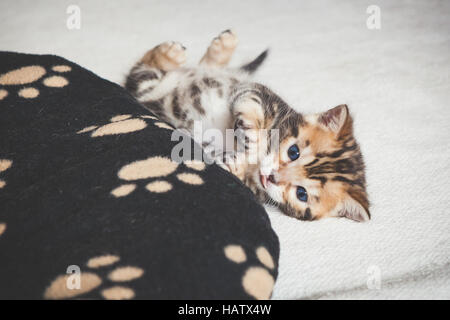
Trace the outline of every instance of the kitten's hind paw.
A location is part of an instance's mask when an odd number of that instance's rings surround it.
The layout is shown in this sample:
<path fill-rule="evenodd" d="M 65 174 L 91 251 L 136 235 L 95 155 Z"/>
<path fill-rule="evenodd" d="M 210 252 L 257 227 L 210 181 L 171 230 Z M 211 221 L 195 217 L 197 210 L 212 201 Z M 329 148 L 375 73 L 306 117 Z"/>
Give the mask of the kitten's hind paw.
<path fill-rule="evenodd" d="M 233 50 L 237 47 L 238 41 L 238 37 L 234 34 L 232 30 L 224 30 L 218 37 L 214 38 L 210 46 L 210 49 L 216 52 L 222 52 L 228 50 Z"/>
<path fill-rule="evenodd" d="M 199 63 L 214 67 L 218 67 L 225 66 L 229 62 L 234 51 L 238 43 L 238 39 L 236 35 L 230 30 L 225 30 L 215 38 L 214 38 L 209 47 L 205 55 Z"/>
<path fill-rule="evenodd" d="M 171 61 L 175 64 L 179 65 L 183 64 L 186 60 L 186 56 L 185 51 L 186 49 L 181 43 L 177 42 L 169 41 L 171 42 L 166 42 L 160 45 L 157 51 L 158 54 L 162 57 L 166 58 L 166 59 Z"/>
<path fill-rule="evenodd" d="M 170 71 L 176 69 L 186 61 L 186 49 L 180 42 L 168 41 L 170 42 L 165 42 L 157 46 L 146 54 L 141 61 L 149 66 L 157 68 L 164 71 Z"/>

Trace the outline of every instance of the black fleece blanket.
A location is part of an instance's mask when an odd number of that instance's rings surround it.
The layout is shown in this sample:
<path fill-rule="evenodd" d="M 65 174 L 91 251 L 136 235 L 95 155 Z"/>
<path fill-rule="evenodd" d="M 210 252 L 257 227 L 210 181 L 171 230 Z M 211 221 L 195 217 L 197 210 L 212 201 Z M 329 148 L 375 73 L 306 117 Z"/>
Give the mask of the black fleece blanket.
<path fill-rule="evenodd" d="M 171 160 L 171 150 L 177 142 L 171 141 L 172 128 L 156 118 L 139 104 L 123 89 L 60 57 L 47 55 L 43 56 L 0 52 L 0 298 L 53 299 L 79 298 L 89 299 L 266 299 L 270 297 L 277 274 L 279 251 L 279 243 L 265 211 L 252 194 L 240 181 L 215 165 L 207 165 L 199 159 L 179 163 Z"/>

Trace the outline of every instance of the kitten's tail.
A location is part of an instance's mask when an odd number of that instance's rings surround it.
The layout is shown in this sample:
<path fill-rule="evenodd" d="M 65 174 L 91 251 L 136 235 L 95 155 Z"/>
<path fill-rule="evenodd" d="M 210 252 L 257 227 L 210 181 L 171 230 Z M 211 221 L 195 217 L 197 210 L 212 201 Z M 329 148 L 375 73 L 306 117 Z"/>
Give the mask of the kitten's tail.
<path fill-rule="evenodd" d="M 267 49 L 263 52 L 257 57 L 252 61 L 240 67 L 240 70 L 247 72 L 249 74 L 253 74 L 259 68 L 266 58 L 269 52 L 269 49 Z"/>

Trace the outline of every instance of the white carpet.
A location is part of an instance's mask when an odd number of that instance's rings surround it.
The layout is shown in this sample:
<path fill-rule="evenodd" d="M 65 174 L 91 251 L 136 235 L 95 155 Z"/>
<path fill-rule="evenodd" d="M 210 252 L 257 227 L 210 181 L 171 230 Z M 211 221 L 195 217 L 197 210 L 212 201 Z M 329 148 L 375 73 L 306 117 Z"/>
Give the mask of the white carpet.
<path fill-rule="evenodd" d="M 121 82 L 130 65 L 148 49 L 165 40 L 180 40 L 187 46 L 191 64 L 197 61 L 210 41 L 219 31 L 232 27 L 239 35 L 241 42 L 232 63 L 238 64 L 255 56 L 269 45 L 272 50 L 270 58 L 256 78 L 270 86 L 296 108 L 304 112 L 320 111 L 342 103 L 348 104 L 355 118 L 356 133 L 365 156 L 373 220 L 363 225 L 343 220 L 327 220 L 316 222 L 300 222 L 271 211 L 271 220 L 281 242 L 280 275 L 275 287 L 274 299 L 318 298 L 450 298 L 450 187 L 450 105 L 450 1 L 444 1 L 292 1 L 181 1 L 35 1 L 1 0 L 0 5 L 0 50 L 57 54 L 74 61 L 111 81 Z M 81 30 L 66 29 L 66 9 L 69 4 L 78 4 L 81 9 Z M 381 9 L 381 30 L 368 30 L 366 26 L 366 7 L 376 3 Z M 381 288 L 369 290 L 366 285 L 371 269 L 380 271 Z"/>

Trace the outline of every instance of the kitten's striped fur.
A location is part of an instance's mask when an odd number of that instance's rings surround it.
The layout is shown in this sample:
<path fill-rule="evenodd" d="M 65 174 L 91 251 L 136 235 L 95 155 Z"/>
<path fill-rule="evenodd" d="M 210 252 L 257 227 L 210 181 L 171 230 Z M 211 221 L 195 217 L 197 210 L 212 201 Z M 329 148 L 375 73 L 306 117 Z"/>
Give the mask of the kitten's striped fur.
<path fill-rule="evenodd" d="M 285 214 L 304 220 L 312 220 L 330 216 L 344 216 L 361 222 L 370 219 L 365 183 L 364 164 L 359 147 L 353 135 L 352 119 L 345 104 L 319 114 L 305 116 L 295 111 L 267 87 L 249 80 L 249 76 L 255 71 L 266 57 L 266 51 L 252 62 L 238 69 L 226 68 L 238 41 L 233 32 L 226 30 L 213 40 L 198 67 L 190 68 L 180 67 L 185 61 L 185 48 L 177 42 L 166 42 L 149 51 L 130 71 L 125 86 L 139 101 L 161 119 L 180 129 L 184 129 L 192 133 L 194 121 L 201 121 L 203 130 L 213 128 L 221 130 L 225 138 L 225 129 L 235 128 L 244 134 L 237 140 L 246 147 L 241 153 L 233 146 L 233 161 L 226 163 L 226 168 L 240 178 L 258 197 L 262 202 L 278 206 Z M 260 138 L 254 129 L 279 129 L 279 151 L 271 147 L 270 138 Z M 255 150 L 262 150 L 257 164 L 252 164 L 247 161 L 238 161 Z M 300 150 L 300 157 L 293 161 L 287 155 L 288 148 L 296 144 Z M 299 201 L 298 186 L 306 189 L 308 196 L 306 201 Z"/>

